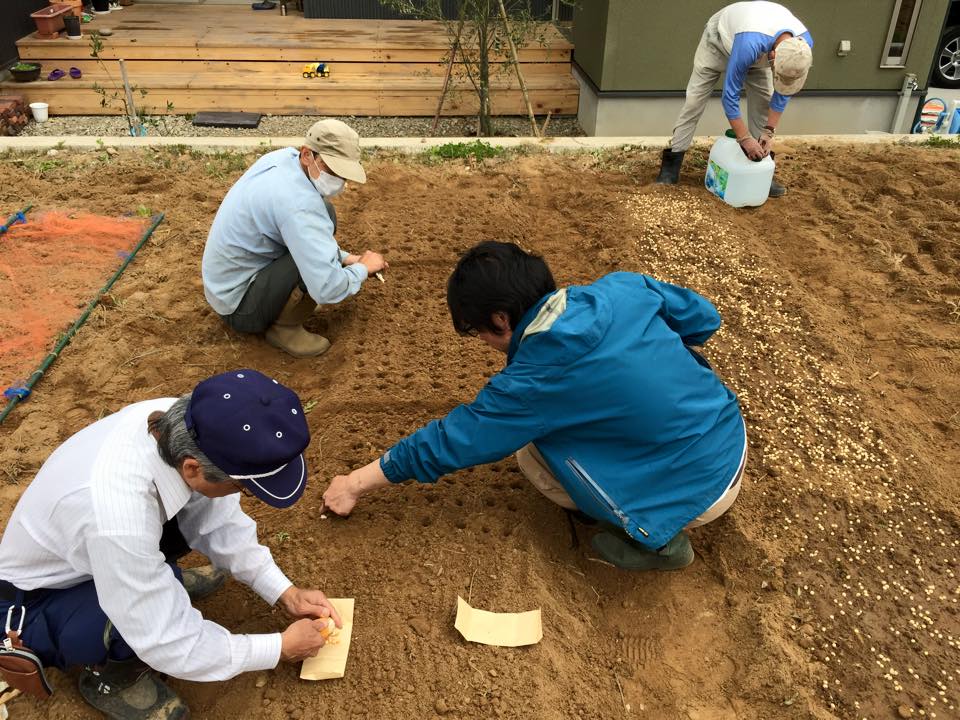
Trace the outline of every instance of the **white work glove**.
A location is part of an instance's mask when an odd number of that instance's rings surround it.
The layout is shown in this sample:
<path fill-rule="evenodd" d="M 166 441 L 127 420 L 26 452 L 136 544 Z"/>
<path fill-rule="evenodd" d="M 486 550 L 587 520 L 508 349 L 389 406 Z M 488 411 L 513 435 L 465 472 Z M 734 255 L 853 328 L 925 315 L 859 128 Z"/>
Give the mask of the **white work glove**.
<path fill-rule="evenodd" d="M 774 132 L 768 128 L 765 128 L 759 139 L 759 143 L 764 152 L 766 156 L 772 151 L 774 143 Z"/>
<path fill-rule="evenodd" d="M 761 161 L 767 154 L 759 142 L 753 138 L 748 136 L 740 140 L 739 141 L 740 146 L 746 156 L 753 161 Z"/>

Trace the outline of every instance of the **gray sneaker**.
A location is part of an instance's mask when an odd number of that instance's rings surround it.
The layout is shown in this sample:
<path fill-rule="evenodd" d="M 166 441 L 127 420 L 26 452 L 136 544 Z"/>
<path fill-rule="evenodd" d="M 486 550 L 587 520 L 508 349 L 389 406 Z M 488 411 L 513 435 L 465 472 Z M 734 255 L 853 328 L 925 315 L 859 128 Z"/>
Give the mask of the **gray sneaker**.
<path fill-rule="evenodd" d="M 777 198 L 781 197 L 785 195 L 787 191 L 786 187 L 782 185 L 775 180 L 772 180 L 769 192 L 767 197 L 773 198 Z"/>
<path fill-rule="evenodd" d="M 190 716 L 189 709 L 170 687 L 159 679 L 154 672 L 137 659 L 127 661 L 108 661 L 102 668 L 96 669 L 87 667 L 81 672 L 78 683 L 80 693 L 86 702 L 113 720 L 187 720 Z"/>
<path fill-rule="evenodd" d="M 195 601 L 208 596 L 220 589 L 224 584 L 229 576 L 229 572 L 215 568 L 212 564 L 188 569 L 182 571 L 183 584 L 190 598 Z"/>
<path fill-rule="evenodd" d="M 686 567 L 694 561 L 694 553 L 688 537 L 681 531 L 663 547 L 656 551 L 651 551 L 623 533 L 602 532 L 592 538 L 591 544 L 603 559 L 622 569 L 639 571 L 654 570 L 674 570 Z"/>

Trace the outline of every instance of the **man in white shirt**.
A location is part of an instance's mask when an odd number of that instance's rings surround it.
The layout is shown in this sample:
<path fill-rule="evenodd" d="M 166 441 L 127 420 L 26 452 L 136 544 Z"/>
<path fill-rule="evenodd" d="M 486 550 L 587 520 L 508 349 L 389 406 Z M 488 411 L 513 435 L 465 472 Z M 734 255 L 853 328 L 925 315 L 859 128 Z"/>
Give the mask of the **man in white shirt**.
<path fill-rule="evenodd" d="M 81 696 L 112 718 L 181 718 L 189 715 L 185 704 L 152 671 L 194 681 L 222 681 L 244 672 L 274 668 L 280 660 L 295 661 L 316 654 L 328 633 L 330 617 L 339 627 L 340 619 L 322 591 L 297 588 L 276 565 L 269 550 L 257 541 L 255 522 L 240 508 L 239 493 L 247 492 L 276 507 L 290 507 L 303 493 L 307 474 L 303 452 L 309 442 L 309 432 L 297 394 L 258 372 L 246 369 L 212 376 L 181 398 L 144 401 L 126 407 L 75 434 L 52 453 L 18 502 L 0 542 L 0 614 L 7 612 L 8 630 L 22 624 L 19 640 L 48 667 L 86 666 L 79 680 Z M 195 610 L 174 560 L 193 547 L 272 604 L 279 604 L 295 621 L 279 634 L 233 634 Z M 192 577 L 194 591 L 207 592 L 217 585 L 208 572 Z"/>
<path fill-rule="evenodd" d="M 812 62 L 813 37 L 803 23 L 782 5 L 764 0 L 751 0 L 728 5 L 712 16 L 707 23 L 696 51 L 692 73 L 686 89 L 685 103 L 676 122 L 670 146 L 663 151 L 661 168 L 656 183 L 677 184 L 684 154 L 692 143 L 697 124 L 721 75 L 724 74 L 722 105 L 728 121 L 745 155 L 755 161 L 761 160 L 772 151 L 776 128 L 790 98 L 802 89 Z M 742 119 L 740 104 L 741 89 L 745 86 L 747 90 L 749 124 Z M 781 197 L 786 191 L 784 186 L 773 180 L 769 197 Z"/>
<path fill-rule="evenodd" d="M 367 177 L 360 163 L 359 135 L 342 121 L 325 118 L 311 126 L 300 149 L 288 148 L 268 153 L 255 162 L 226 194 L 211 226 L 202 260 L 202 273 L 205 295 L 212 308 L 235 330 L 245 333 L 264 333 L 267 342 L 298 358 L 323 354 L 330 346 L 328 339 L 303 329 L 303 324 L 311 315 L 318 304 L 336 304 L 357 293 L 367 277 L 388 267 L 382 256 L 369 250 L 358 256 L 340 249 L 334 237 L 337 216 L 329 199 L 343 191 L 346 181 L 365 183 Z"/>

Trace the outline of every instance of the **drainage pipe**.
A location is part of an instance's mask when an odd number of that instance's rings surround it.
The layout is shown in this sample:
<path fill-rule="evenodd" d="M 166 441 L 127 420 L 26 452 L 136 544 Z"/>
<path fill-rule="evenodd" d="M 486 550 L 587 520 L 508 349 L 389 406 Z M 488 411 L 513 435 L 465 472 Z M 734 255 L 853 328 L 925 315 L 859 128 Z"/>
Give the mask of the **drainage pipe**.
<path fill-rule="evenodd" d="M 105 293 L 110 290 L 142 247 L 151 236 L 164 217 L 162 212 L 153 217 L 142 237 L 114 274 L 89 303 L 70 329 L 62 337 L 36 370 L 22 387 L 13 388 L 14 393 L 0 415 L 0 425 L 4 421 L 15 406 L 29 395 L 34 385 L 54 362 L 64 348 L 68 344 L 79 329 L 86 321 Z"/>
<path fill-rule="evenodd" d="M 906 73 L 899 93 L 899 97 L 890 129 L 890 133 L 898 133 L 902 127 L 908 104 L 914 90 L 918 89 L 917 75 L 910 73 Z"/>

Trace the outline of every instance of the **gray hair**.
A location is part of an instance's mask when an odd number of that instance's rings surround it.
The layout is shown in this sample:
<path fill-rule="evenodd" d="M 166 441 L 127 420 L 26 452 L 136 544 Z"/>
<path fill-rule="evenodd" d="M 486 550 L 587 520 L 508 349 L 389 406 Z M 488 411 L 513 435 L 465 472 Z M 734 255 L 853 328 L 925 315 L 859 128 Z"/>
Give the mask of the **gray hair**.
<path fill-rule="evenodd" d="M 193 436 L 186 426 L 185 414 L 193 393 L 187 393 L 179 398 L 165 413 L 154 417 L 148 421 L 148 431 L 156 435 L 159 454 L 165 463 L 179 470 L 186 458 L 193 458 L 198 462 L 207 481 L 216 483 L 230 480 L 229 476 L 212 462 L 207 457 L 198 446 Z"/>

